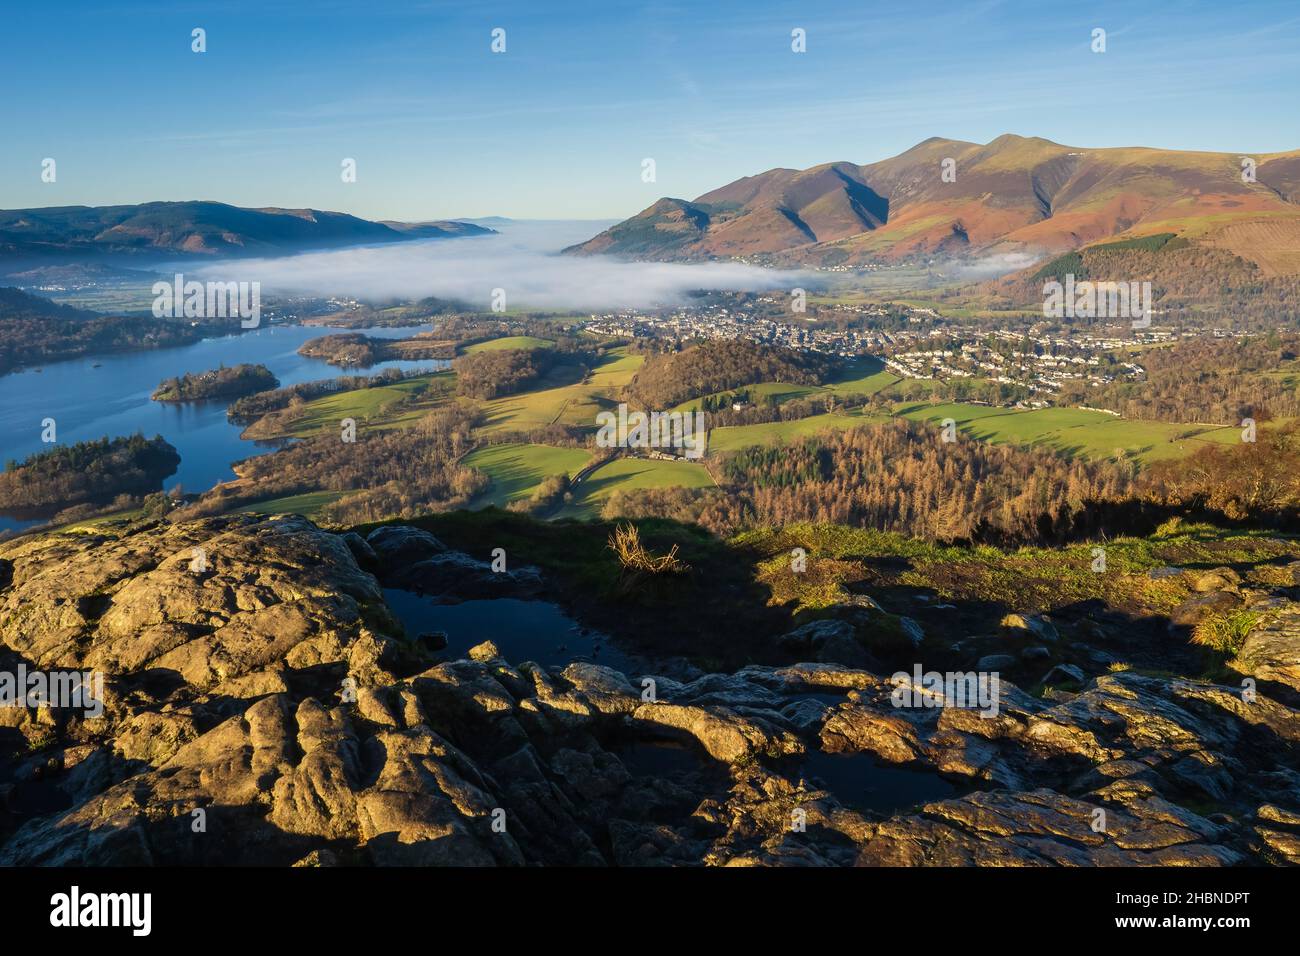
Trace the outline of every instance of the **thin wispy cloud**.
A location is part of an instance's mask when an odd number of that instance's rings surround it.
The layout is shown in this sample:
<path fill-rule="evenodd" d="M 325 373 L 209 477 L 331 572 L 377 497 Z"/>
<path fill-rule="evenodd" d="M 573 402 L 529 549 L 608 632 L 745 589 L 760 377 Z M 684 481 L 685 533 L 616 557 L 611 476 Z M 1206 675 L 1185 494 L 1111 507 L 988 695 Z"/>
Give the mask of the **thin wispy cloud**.
<path fill-rule="evenodd" d="M 933 135 L 985 143 L 1011 130 L 1085 148 L 1124 145 L 1262 152 L 1295 149 L 1300 133 L 1291 103 L 1299 74 L 1295 0 L 1252 0 L 1243 6 L 1199 0 L 1043 5 L 1024 0 L 934 1 L 923 4 L 718 0 L 710 4 L 494 3 L 490 17 L 470 5 L 375 0 L 361 8 L 344 0 L 306 6 L 291 2 L 182 5 L 209 30 L 209 53 L 190 53 L 188 21 L 146 16 L 139 2 L 79 3 L 87 28 L 64 35 L 62 69 L 48 72 L 43 49 L 48 19 L 23 8 L 5 20 L 9 73 L 16 84 L 7 100 L 6 149 L 0 151 L 0 209 L 219 196 L 233 202 L 335 209 L 370 218 L 449 217 L 489 206 L 519 217 L 625 217 L 665 194 L 690 199 L 743 175 L 841 160 L 866 163 L 892 156 Z M 56 185 L 39 181 L 32 158 L 57 157 L 64 172 Z M 337 170 L 343 157 L 355 157 L 362 171 L 353 188 L 340 189 Z M 648 188 L 639 175 L 644 156 L 657 159 L 659 189 Z M 509 32 L 508 53 L 491 53 L 488 30 L 498 25 Z M 1104 56 L 1090 51 L 1092 29 L 1105 28 L 1110 43 Z M 806 29 L 806 53 L 791 51 L 791 29 Z"/>

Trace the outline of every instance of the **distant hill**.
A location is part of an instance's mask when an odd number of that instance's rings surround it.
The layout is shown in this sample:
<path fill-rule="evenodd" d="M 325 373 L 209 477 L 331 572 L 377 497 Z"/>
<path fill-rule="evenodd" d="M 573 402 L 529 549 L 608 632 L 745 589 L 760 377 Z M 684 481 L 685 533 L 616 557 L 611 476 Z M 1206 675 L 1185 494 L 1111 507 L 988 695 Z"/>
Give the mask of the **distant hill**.
<path fill-rule="evenodd" d="M 939 292 L 935 298 L 952 304 L 999 309 L 1043 308 L 1045 282 L 1055 280 L 1062 283 L 1069 274 L 1077 281 L 1126 282 L 1151 282 L 1155 314 L 1188 317 L 1211 307 L 1208 316 L 1229 317 L 1234 328 L 1271 328 L 1300 316 L 1300 271 L 1271 270 L 1267 265 L 1269 257 L 1282 249 L 1264 242 L 1253 256 L 1239 255 L 1217 243 L 1193 241 L 1170 232 L 1094 243 L 996 278 Z"/>
<path fill-rule="evenodd" d="M 494 216 L 459 218 L 451 221 L 457 223 L 465 223 L 476 224 L 482 226 L 493 227 L 501 225 L 509 225 L 516 221 L 512 217 Z"/>
<path fill-rule="evenodd" d="M 58 304 L 46 298 L 27 293 L 17 288 L 7 287 L 0 287 L 0 323 L 28 321 L 88 321 L 97 317 L 96 313 L 83 310 L 70 306 Z"/>
<path fill-rule="evenodd" d="M 493 234 L 496 230 L 463 220 L 428 221 L 412 223 L 384 220 L 379 223 L 405 236 L 412 238 L 450 238 Z"/>
<path fill-rule="evenodd" d="M 16 269 L 3 276 L 4 280 L 23 287 L 28 287 L 52 284 L 73 284 L 85 282 L 119 281 L 123 280 L 150 281 L 156 276 L 153 272 L 119 268 L 99 261 L 36 265 L 24 260 Z"/>
<path fill-rule="evenodd" d="M 893 158 L 862 166 L 840 161 L 803 170 L 775 169 L 736 181 L 690 201 L 665 197 L 635 216 L 566 251 L 574 255 L 609 254 L 640 259 L 673 260 L 749 257 L 778 264 L 803 264 L 827 267 L 1013 253 L 1046 259 L 1096 242 L 1165 233 L 1251 261 L 1264 276 L 1300 274 L 1300 151 L 1254 155 L 1255 183 L 1242 182 L 1242 154 L 1134 148 L 1084 149 L 1008 134 L 985 145 L 933 137 Z M 952 160 L 953 182 L 944 179 L 945 160 Z"/>
<path fill-rule="evenodd" d="M 194 201 L 99 207 L 73 206 L 0 211 L 0 257 L 68 259 L 90 255 L 145 255 L 157 253 L 202 257 L 272 255 L 357 244 L 487 234 L 493 230 L 463 222 L 384 223 L 365 220 L 347 214 L 309 209 L 243 208 L 216 202 Z"/>

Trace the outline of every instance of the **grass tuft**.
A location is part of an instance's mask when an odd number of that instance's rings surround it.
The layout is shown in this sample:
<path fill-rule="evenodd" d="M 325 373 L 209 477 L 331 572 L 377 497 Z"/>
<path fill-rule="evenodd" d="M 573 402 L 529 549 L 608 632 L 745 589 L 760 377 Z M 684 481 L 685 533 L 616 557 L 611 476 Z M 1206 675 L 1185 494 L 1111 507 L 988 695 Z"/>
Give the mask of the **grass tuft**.
<path fill-rule="evenodd" d="M 1209 615 L 1195 626 L 1191 640 L 1195 644 L 1211 648 L 1230 657 L 1235 657 L 1240 651 L 1247 637 L 1258 621 L 1258 614 L 1245 610 L 1235 610 Z"/>
<path fill-rule="evenodd" d="M 668 553 L 663 555 L 656 555 L 642 544 L 637 526 L 630 524 L 624 524 L 616 527 L 609 539 L 609 548 L 613 550 L 625 572 L 654 575 L 684 572 L 690 568 L 677 557 L 678 545 L 674 543 Z"/>

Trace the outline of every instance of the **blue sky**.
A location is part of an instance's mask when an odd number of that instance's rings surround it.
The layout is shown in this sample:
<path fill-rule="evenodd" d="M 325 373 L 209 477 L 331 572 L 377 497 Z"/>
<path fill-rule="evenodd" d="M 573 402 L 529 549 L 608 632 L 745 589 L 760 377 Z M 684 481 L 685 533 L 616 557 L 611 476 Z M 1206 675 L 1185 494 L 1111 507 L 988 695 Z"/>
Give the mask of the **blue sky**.
<path fill-rule="evenodd" d="M 1140 2 L 763 2 L 418 2 L 338 1 L 6 3 L 0 16 L 0 208 L 207 198 L 246 205 L 315 206 L 375 218 L 417 219 L 493 215 L 562 218 L 624 217 L 664 195 L 690 198 L 738 177 L 781 166 L 882 159 L 935 134 L 983 142 L 1008 131 L 1086 147 L 1138 145 L 1255 153 L 1300 148 L 1300 10 L 1294 0 Z M 40 163 L 47 156 L 58 161 L 58 182 L 41 183 Z M 208 53 L 189 51 L 193 27 L 207 29 Z M 1094 26 L 1108 30 L 1104 55 L 1088 49 Z M 358 182 L 341 183 L 340 161 L 357 159 Z M 807 31 L 807 53 L 791 53 L 790 31 Z M 490 52 L 492 28 L 506 29 L 506 53 Z M 657 183 L 641 182 L 641 160 L 656 160 Z"/>

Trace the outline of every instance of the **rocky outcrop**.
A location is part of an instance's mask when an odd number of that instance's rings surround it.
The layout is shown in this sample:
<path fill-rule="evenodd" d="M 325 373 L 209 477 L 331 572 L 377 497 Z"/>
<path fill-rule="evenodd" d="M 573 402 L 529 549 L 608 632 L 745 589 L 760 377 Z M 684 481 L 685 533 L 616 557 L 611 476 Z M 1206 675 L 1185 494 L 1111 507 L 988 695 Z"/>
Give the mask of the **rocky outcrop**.
<path fill-rule="evenodd" d="M 1010 631 L 1022 633 L 1040 641 L 1054 643 L 1059 639 L 1058 631 L 1052 623 L 1043 616 L 1037 615 L 1007 614 L 1000 622 L 1002 627 Z"/>
<path fill-rule="evenodd" d="M 144 525 L 127 533 L 25 538 L 0 548 L 12 576 L 0 592 L 0 640 L 6 655 L 31 667 L 93 669 L 105 674 L 105 709 L 99 718 L 42 708 L 0 708 L 11 754 L 0 777 L 0 864 L 711 865 L 1225 865 L 1300 861 L 1300 712 L 1262 692 L 1118 671 L 1040 699 L 1002 681 L 995 713 L 923 702 L 900 705 L 892 682 L 864 668 L 826 662 L 746 667 L 731 674 L 625 673 L 587 662 L 554 668 L 505 659 L 490 642 L 474 648 L 466 660 L 438 661 L 399 631 L 366 564 L 380 571 L 455 555 L 430 536 L 393 531 L 363 539 L 325 533 L 304 519 L 233 516 L 181 525 Z M 809 630 L 807 640 L 858 639 L 834 623 Z"/>
<path fill-rule="evenodd" d="M 542 589 L 541 575 L 535 567 L 526 566 L 515 569 L 495 568 L 490 563 L 477 560 L 462 552 L 450 551 L 432 535 L 420 529 L 399 525 L 379 527 L 372 531 L 364 543 L 371 550 L 361 553 L 361 561 L 373 554 L 371 569 L 389 586 L 402 588 L 452 601 L 535 597 Z M 350 542 L 354 553 L 358 553 L 358 542 Z"/>
<path fill-rule="evenodd" d="M 865 595 L 851 595 L 845 602 L 837 604 L 827 610 L 831 617 L 808 622 L 779 637 L 775 643 L 782 652 L 825 663 L 837 663 L 866 668 L 878 668 L 913 658 L 925 635 L 919 623 L 911 618 L 887 613 L 876 601 Z"/>
<path fill-rule="evenodd" d="M 1249 632 L 1238 655 L 1238 662 L 1246 671 L 1260 680 L 1278 684 L 1292 692 L 1300 695 L 1300 604 L 1272 597 L 1251 606 L 1250 610 L 1258 615 L 1256 624 Z"/>

